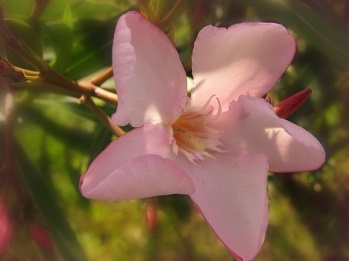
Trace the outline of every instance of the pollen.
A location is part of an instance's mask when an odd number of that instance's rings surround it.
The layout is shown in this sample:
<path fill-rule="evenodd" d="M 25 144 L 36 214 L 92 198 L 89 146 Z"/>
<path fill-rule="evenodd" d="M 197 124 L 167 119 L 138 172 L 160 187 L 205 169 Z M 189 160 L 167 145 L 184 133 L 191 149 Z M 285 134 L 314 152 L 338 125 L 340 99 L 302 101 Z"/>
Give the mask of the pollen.
<path fill-rule="evenodd" d="M 178 146 L 182 148 L 191 149 L 198 152 L 202 152 L 204 151 L 206 147 L 203 138 L 198 137 L 196 132 L 191 130 L 190 125 L 181 125 L 179 120 L 179 122 L 175 122 L 172 126 L 173 132 L 173 137 L 174 137 L 176 141 Z"/>
<path fill-rule="evenodd" d="M 214 123 L 221 114 L 220 105 L 218 99 L 217 99 L 219 106 L 219 111 L 213 115 L 213 107 L 208 105 L 211 101 L 212 96 L 207 103 L 201 108 L 190 107 L 175 121 L 171 125 L 173 133 L 174 142 L 173 146 L 176 153 L 183 153 L 189 160 L 195 164 L 199 161 L 203 160 L 205 156 L 214 158 L 214 154 L 218 152 L 225 152 L 220 148 L 224 146 L 219 138 L 222 132 L 214 128 Z"/>

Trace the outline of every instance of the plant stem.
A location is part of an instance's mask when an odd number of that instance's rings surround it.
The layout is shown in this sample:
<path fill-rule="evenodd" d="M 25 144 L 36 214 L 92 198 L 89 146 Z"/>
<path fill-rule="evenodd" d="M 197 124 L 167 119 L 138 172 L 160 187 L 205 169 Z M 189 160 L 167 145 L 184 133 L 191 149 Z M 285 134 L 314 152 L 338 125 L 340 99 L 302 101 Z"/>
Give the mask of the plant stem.
<path fill-rule="evenodd" d="M 12 50 L 39 71 L 43 81 L 48 83 L 77 93 L 79 97 L 82 95 L 90 96 L 94 96 L 105 101 L 109 103 L 116 104 L 118 100 L 116 94 L 107 91 L 94 85 L 93 83 L 91 84 L 82 85 L 68 79 L 59 74 L 52 69 L 47 62 L 33 52 L 25 43 L 20 40 L 17 40 L 12 34 L 4 21 L 3 14 L 0 8 L 0 38 L 5 46 Z M 98 83 L 103 81 L 107 76 L 109 78 L 112 72 L 110 71 L 95 80 Z M 29 75 L 34 76 L 36 71 L 25 70 L 24 73 L 28 73 Z"/>
<path fill-rule="evenodd" d="M 3 44 L 25 60 L 38 71 L 28 70 L 23 70 L 23 72 L 26 76 L 26 82 L 13 83 L 12 86 L 23 87 L 27 87 L 32 85 L 39 89 L 46 88 L 56 92 L 60 89 L 62 90 L 64 94 L 75 97 L 75 98 L 84 97 L 85 104 L 92 112 L 96 114 L 105 125 L 114 133 L 119 136 L 124 134 L 124 131 L 119 127 L 113 125 L 107 115 L 95 105 L 91 98 L 91 96 L 98 98 L 112 104 L 116 105 L 118 101 L 118 96 L 114 93 L 98 87 L 113 75 L 112 67 L 110 67 L 100 75 L 89 82 L 84 82 L 78 83 L 74 81 L 70 80 L 59 74 L 51 68 L 47 62 L 37 55 L 23 42 L 19 39 L 17 40 L 12 34 L 5 22 L 2 11 L 0 6 L 0 39 L 3 43 Z"/>
<path fill-rule="evenodd" d="M 113 76 L 113 71 L 112 67 L 108 67 L 107 69 L 98 76 L 94 78 L 90 81 L 92 85 L 100 86 L 106 81 Z"/>
<path fill-rule="evenodd" d="M 118 126 L 114 125 L 110 122 L 110 118 L 97 106 L 96 105 L 90 97 L 83 97 L 81 100 L 94 114 L 98 116 L 101 120 L 115 135 L 120 136 L 124 135 L 126 133 Z"/>

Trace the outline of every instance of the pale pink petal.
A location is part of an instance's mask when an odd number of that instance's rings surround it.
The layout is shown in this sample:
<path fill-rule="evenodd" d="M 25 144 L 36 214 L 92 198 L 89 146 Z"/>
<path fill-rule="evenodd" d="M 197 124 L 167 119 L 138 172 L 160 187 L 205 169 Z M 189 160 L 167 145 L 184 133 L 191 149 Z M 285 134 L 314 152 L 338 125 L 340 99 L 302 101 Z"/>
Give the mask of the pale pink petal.
<path fill-rule="evenodd" d="M 215 127 L 225 132 L 222 138 L 223 143 L 229 154 L 234 155 L 243 155 L 247 153 L 261 153 L 267 155 L 270 167 L 270 171 L 279 172 L 309 171 L 319 168 L 324 163 L 325 157 L 325 153 L 324 149 L 317 139 L 304 129 L 286 120 L 277 117 L 271 105 L 263 99 L 244 96 L 241 96 L 238 101 L 232 102 L 228 112 L 222 114 Z"/>
<path fill-rule="evenodd" d="M 192 180 L 184 170 L 171 160 L 163 158 L 161 156 L 150 154 L 133 159 L 120 166 L 94 187 L 89 190 L 84 189 L 83 182 L 81 188 L 82 194 L 86 197 L 101 200 L 111 200 L 115 201 L 145 198 L 156 196 L 175 194 L 192 194 L 195 190 Z"/>
<path fill-rule="evenodd" d="M 123 200 L 171 194 L 189 194 L 195 191 L 192 181 L 182 168 L 168 158 L 173 158 L 173 151 L 170 142 L 170 129 L 159 124 L 160 125 L 150 125 L 140 128 L 135 129 L 111 143 L 93 162 L 82 178 L 80 188 L 82 193 L 85 197 L 103 200 Z"/>
<path fill-rule="evenodd" d="M 129 12 L 120 17 L 116 27 L 113 46 L 113 71 L 119 99 L 117 111 L 112 118 L 113 123 L 120 125 L 125 125 L 129 123 L 135 127 L 141 126 L 148 123 L 170 123 L 178 117 L 186 103 L 186 75 L 176 50 L 166 35 L 158 28 L 137 12 Z"/>
<path fill-rule="evenodd" d="M 294 39 L 282 25 L 271 23 L 242 23 L 231 26 L 227 29 L 208 26 L 201 30 L 194 45 L 193 58 L 193 64 L 194 88 L 192 91 L 192 100 L 199 105 L 204 104 L 213 94 L 220 99 L 222 105 L 223 111 L 227 110 L 231 101 L 236 99 L 241 95 L 247 95 L 257 97 L 261 97 L 271 89 L 282 75 L 293 59 L 295 51 L 295 43 Z"/>
<path fill-rule="evenodd" d="M 251 260 L 255 257 L 263 243 L 268 221 L 267 212 L 268 203 L 267 192 L 267 176 L 268 168 L 267 157 L 263 155 L 250 154 L 240 157 L 235 157 L 228 155 L 221 155 L 216 159 L 208 159 L 202 162 L 202 166 L 196 166 L 192 164 L 184 167 L 186 171 L 190 174 L 194 182 L 196 191 L 191 197 L 194 202 L 217 235 L 237 259 Z"/>

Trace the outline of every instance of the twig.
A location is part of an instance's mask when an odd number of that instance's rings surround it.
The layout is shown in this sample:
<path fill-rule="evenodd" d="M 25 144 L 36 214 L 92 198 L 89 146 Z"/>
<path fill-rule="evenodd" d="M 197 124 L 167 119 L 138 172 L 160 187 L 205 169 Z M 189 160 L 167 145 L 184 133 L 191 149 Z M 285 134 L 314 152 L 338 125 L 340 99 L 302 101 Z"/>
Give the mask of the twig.
<path fill-rule="evenodd" d="M 15 69 L 19 71 L 22 71 L 25 75 L 26 76 L 39 76 L 40 74 L 40 72 L 31 70 L 25 69 L 18 67 L 14 66 Z"/>
<path fill-rule="evenodd" d="M 98 76 L 94 78 L 90 81 L 90 83 L 96 86 L 100 86 L 106 81 L 113 76 L 113 71 L 112 67 L 110 67 L 108 68 Z"/>
<path fill-rule="evenodd" d="M 44 81 L 53 85 L 75 92 L 79 95 L 94 96 L 105 101 L 113 104 L 117 104 L 117 98 L 116 94 L 109 92 L 98 87 L 93 84 L 82 85 L 70 80 L 59 74 L 52 69 L 47 62 L 33 52 L 25 43 L 20 40 L 17 40 L 12 34 L 10 30 L 7 26 L 4 20 L 3 13 L 0 7 L 0 39 L 3 43 L 7 47 L 13 51 L 25 60 L 41 73 L 40 75 Z M 36 75 L 35 71 L 26 70 L 25 73 L 31 76 L 35 76 Z M 105 76 L 98 80 L 103 82 L 103 79 L 109 75 L 108 74 Z"/>
<path fill-rule="evenodd" d="M 82 96 L 86 97 L 84 102 L 87 107 L 101 119 L 101 120 L 111 131 L 119 136 L 124 134 L 124 132 L 121 128 L 111 124 L 109 117 L 105 115 L 103 111 L 98 108 L 91 99 L 90 97 L 93 96 L 112 104 L 116 105 L 118 101 L 118 98 L 116 94 L 98 87 L 100 85 L 112 76 L 113 72 L 111 67 L 109 68 L 99 76 L 88 82 L 82 82 L 78 83 L 74 81 L 70 80 L 59 74 L 51 68 L 47 62 L 37 55 L 23 42 L 20 39 L 18 40 L 12 35 L 4 20 L 3 13 L 0 6 L 0 40 L 9 48 L 16 53 L 34 67 L 38 72 L 30 70 L 24 70 L 23 72 L 26 76 L 27 82 L 14 83 L 14 86 L 21 87 L 27 87 L 32 84 L 37 88 L 43 88 L 45 85 L 52 90 L 63 89 L 65 94 L 78 98 Z"/>
<path fill-rule="evenodd" d="M 110 122 L 110 118 L 97 106 L 96 105 L 90 97 L 83 97 L 82 100 L 87 107 L 102 120 L 102 121 L 112 132 L 118 136 L 121 136 L 125 134 L 125 132 L 118 126 L 114 125 Z"/>
<path fill-rule="evenodd" d="M 76 83 L 81 94 L 88 96 L 93 96 L 100 99 L 112 104 L 116 105 L 118 101 L 118 96 L 114 93 L 106 90 L 95 85 L 91 82 L 78 82 L 80 83 Z"/>

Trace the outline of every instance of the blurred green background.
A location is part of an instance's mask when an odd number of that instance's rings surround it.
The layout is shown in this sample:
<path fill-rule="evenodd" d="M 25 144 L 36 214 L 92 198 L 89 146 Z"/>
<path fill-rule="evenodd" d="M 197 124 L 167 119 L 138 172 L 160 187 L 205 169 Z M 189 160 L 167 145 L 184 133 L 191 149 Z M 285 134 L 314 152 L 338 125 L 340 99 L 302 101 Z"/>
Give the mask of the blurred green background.
<path fill-rule="evenodd" d="M 327 152 L 327 160 L 322 169 L 309 173 L 270 174 L 268 188 L 270 202 L 269 225 L 265 242 L 256 260 L 349 260 L 349 148 L 348 144 L 349 80 L 349 2 L 345 0 L 235 0 L 199 1 L 181 1 L 181 6 L 167 31 L 172 37 L 183 63 L 189 71 L 192 46 L 199 29 L 208 24 L 224 26 L 246 21 L 262 21 L 282 23 L 297 39 L 297 53 L 292 64 L 270 95 L 276 102 L 306 88 L 311 88 L 313 92 L 309 100 L 289 120 L 305 128 L 320 140 Z M 26 215 L 20 215 L 13 208 L 15 235 L 7 253 L 1 256 L 1 260 L 232 260 L 231 256 L 190 202 L 186 196 L 169 196 L 148 200 L 135 200 L 127 202 L 101 202 L 86 200 L 79 193 L 78 185 L 80 176 L 86 169 L 89 163 L 112 139 L 112 134 L 85 106 L 79 105 L 76 99 L 43 91 L 22 90 L 15 93 L 15 113 L 19 120 L 16 129 L 16 152 L 17 170 L 30 196 L 28 200 L 34 204 L 28 212 L 45 227 L 52 238 L 55 250 L 47 251 L 39 247 L 26 233 L 25 223 Z M 59 73 L 72 80 L 90 79 L 111 65 L 111 47 L 115 25 L 119 16 L 129 10 L 138 10 L 136 1 L 118 0 L 66 0 L 36 1 L 38 7 L 42 6 L 42 13 L 31 15 L 35 1 L 25 0 L 2 0 L 0 4 L 13 32 L 48 62 Z M 147 206 L 155 206 L 158 214 L 156 228 L 150 229 L 145 221 Z M 22 59 L 7 50 L 6 55 L 14 65 L 31 69 Z M 110 116 L 115 110 L 115 106 L 96 99 L 99 107 Z M 159 6 L 164 12 L 178 1 L 162 1 L 167 3 Z M 111 79 L 103 85 L 107 88 L 115 88 Z"/>

